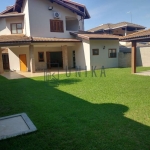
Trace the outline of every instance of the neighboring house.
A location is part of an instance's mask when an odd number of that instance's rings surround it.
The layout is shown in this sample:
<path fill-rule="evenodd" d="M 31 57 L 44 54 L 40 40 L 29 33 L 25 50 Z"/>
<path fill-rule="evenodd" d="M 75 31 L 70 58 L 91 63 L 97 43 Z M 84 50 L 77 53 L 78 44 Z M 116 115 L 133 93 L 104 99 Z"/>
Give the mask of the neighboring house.
<path fill-rule="evenodd" d="M 146 27 L 139 25 L 127 22 L 119 22 L 121 23 L 111 24 L 113 23 L 103 24 L 97 27 L 93 28 L 87 31 L 90 31 L 88 32 L 101 33 L 112 34 L 114 35 L 125 36 L 129 34 L 131 34 L 137 32 L 146 28 Z"/>
<path fill-rule="evenodd" d="M 118 67 L 119 37 L 114 35 L 104 34 L 99 34 L 84 32 L 84 19 L 89 19 L 90 17 L 88 11 L 84 5 L 72 1 L 66 0 L 16 0 L 15 6 L 10 6 L 4 11 L 0 15 L 0 48 L 1 46 L 0 55 L 0 72 L 3 72 L 3 69 L 9 69 L 13 71 L 30 71 L 33 73 L 40 69 L 50 69 L 58 66 L 64 69 L 67 67 L 72 68 L 80 67 L 81 69 L 85 69 L 87 66 L 87 70 L 91 70 L 93 65 L 98 67 L 96 68 L 105 67 Z"/>

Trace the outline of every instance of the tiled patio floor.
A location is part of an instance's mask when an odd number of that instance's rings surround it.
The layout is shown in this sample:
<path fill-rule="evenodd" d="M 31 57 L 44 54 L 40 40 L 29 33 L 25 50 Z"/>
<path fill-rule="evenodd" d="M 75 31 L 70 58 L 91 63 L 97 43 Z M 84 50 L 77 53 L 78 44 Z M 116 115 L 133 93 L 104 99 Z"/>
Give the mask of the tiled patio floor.
<path fill-rule="evenodd" d="M 36 73 L 26 72 L 14 72 L 8 71 L 3 73 L 0 75 L 6 78 L 12 80 L 10 79 L 15 79 L 28 78 L 42 76 L 44 76 L 44 71 L 37 71 Z M 57 69 L 55 69 L 50 71 L 48 72 L 51 73 L 49 72 L 54 73 L 58 74 L 58 73 Z M 66 72 L 66 71 L 62 69 L 63 70 L 59 70 L 59 74 L 65 74 Z M 75 72 L 75 70 L 72 70 L 72 72 Z"/>

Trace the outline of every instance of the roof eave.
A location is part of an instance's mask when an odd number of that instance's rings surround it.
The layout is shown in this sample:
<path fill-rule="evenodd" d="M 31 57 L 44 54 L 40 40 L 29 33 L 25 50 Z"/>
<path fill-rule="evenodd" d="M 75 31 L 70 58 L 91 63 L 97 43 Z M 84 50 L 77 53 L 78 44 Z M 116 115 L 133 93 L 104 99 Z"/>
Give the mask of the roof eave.
<path fill-rule="evenodd" d="M 145 40 L 149 40 L 150 43 L 150 36 L 145 36 L 147 37 L 140 37 L 130 38 L 120 39 L 120 41 L 125 42 L 129 42 L 143 40 L 144 41 Z"/>
<path fill-rule="evenodd" d="M 0 15 L 0 19 L 1 18 L 13 17 L 24 16 L 26 14 L 20 13 L 16 14 L 7 14 L 9 15 L 5 14 L 7 15 L 3 14 L 5 15 Z"/>
<path fill-rule="evenodd" d="M 1 12 L 0 15 L 2 15 L 8 12 L 12 9 L 14 9 L 14 5 L 9 8 Z"/>
<path fill-rule="evenodd" d="M 75 12 L 79 15 L 83 16 L 85 18 L 86 17 L 84 13 L 68 5 L 61 1 L 57 0 L 53 0 L 53 2 L 54 2 L 67 8 L 74 12 Z"/>

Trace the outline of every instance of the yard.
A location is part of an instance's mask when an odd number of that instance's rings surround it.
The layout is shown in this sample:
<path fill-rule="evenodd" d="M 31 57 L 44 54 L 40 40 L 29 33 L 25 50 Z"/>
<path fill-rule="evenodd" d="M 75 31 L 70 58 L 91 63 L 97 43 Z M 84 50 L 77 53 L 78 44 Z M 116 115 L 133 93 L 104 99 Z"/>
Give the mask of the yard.
<path fill-rule="evenodd" d="M 34 149 L 39 150 L 43 149 L 60 150 L 137 150 L 150 150 L 150 76 L 144 76 L 132 75 L 130 68 L 117 68 L 115 69 L 106 69 L 106 77 L 100 77 L 100 71 L 97 71 L 97 77 L 92 77 L 91 72 L 88 72 L 88 77 L 85 77 L 85 72 L 82 73 L 81 77 L 77 77 L 73 73 L 70 78 L 65 75 L 60 75 L 59 86 L 55 86 L 55 83 L 51 83 L 45 82 L 43 77 L 13 80 L 8 80 L 0 76 L 0 117 L 24 112 L 27 113 L 30 118 L 38 129 L 38 131 L 33 133 L 6 140 L 0 141 L 0 150 L 18 150 L 32 150 Z M 138 70 L 150 70 L 150 68 L 138 68 Z"/>

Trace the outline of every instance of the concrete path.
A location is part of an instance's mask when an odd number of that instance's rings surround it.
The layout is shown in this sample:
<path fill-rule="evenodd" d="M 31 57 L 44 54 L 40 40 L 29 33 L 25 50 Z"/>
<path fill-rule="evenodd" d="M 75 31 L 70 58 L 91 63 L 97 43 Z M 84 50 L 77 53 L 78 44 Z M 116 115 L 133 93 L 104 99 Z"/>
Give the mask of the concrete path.
<path fill-rule="evenodd" d="M 28 78 L 35 77 L 44 76 L 44 72 L 42 71 L 37 71 L 36 73 L 26 72 L 19 72 L 13 71 L 15 72 L 8 71 L 10 72 L 5 72 L 0 75 L 10 80 L 13 79 L 15 79 Z M 57 69 L 53 69 L 52 71 L 51 69 L 51 73 L 53 73 L 58 74 L 58 70 Z M 59 70 L 59 74 L 65 74 L 66 72 L 66 71 L 62 69 L 63 70 Z M 71 72 L 76 72 L 76 70 L 74 69 L 72 69 Z M 50 74 L 50 71 L 49 72 Z"/>
<path fill-rule="evenodd" d="M 146 71 L 144 71 L 136 73 L 134 74 L 139 75 L 146 76 L 150 76 L 150 70 Z"/>

